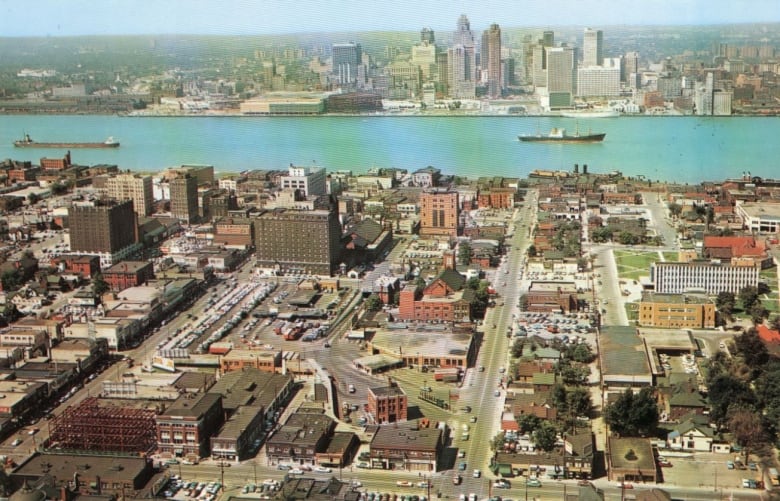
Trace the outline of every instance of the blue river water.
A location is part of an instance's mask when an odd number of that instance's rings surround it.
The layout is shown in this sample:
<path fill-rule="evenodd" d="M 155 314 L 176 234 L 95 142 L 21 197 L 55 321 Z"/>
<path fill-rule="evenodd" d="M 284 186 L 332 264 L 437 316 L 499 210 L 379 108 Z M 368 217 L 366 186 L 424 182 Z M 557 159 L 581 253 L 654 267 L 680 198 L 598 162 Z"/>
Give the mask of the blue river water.
<path fill-rule="evenodd" d="M 696 183 L 703 180 L 718 181 L 748 172 L 755 176 L 780 178 L 780 119 L 759 117 L 629 117 L 575 120 L 561 117 L 426 117 L 415 116 L 367 117 L 243 117 L 235 116 L 163 117 L 0 115 L 0 157 L 37 162 L 43 157 L 60 157 L 66 152 L 56 149 L 14 149 L 12 142 L 27 133 L 36 141 L 94 142 L 112 136 L 122 144 L 118 149 L 76 149 L 71 152 L 73 162 L 80 165 L 115 164 L 121 169 L 152 172 L 183 164 L 212 164 L 217 172 L 238 172 L 249 169 L 285 169 L 289 164 L 321 166 L 331 170 L 350 169 L 357 173 L 376 167 L 400 167 L 411 171 L 431 165 L 446 173 L 472 177 L 499 175 L 525 177 L 532 169 L 571 169 L 575 163 L 588 165 L 590 172 L 620 171 L 627 175 L 657 180 Z M 603 143 L 583 144 L 520 143 L 518 134 L 546 134 L 553 127 L 564 127 L 570 132 L 606 132 Z"/>

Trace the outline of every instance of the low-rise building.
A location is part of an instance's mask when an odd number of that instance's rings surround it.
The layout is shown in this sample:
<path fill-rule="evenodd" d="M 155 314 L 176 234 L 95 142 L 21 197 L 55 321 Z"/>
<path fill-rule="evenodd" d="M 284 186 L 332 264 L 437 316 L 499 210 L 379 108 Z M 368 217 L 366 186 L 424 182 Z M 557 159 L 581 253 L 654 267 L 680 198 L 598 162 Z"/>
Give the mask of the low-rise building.
<path fill-rule="evenodd" d="M 273 463 L 291 463 L 312 465 L 316 464 L 318 453 L 325 452 L 327 445 L 330 441 L 336 422 L 322 412 L 302 412 L 300 409 L 289 417 L 287 421 L 266 441 L 267 458 Z"/>
<path fill-rule="evenodd" d="M 710 427 L 706 416 L 694 416 L 676 425 L 667 436 L 667 445 L 670 449 L 691 452 L 695 451 L 700 452 L 711 452 L 715 433 L 712 427 Z"/>
<path fill-rule="evenodd" d="M 408 406 L 406 394 L 397 384 L 390 384 L 389 386 L 377 387 L 368 389 L 368 410 L 374 417 L 376 423 L 381 424 L 406 421 Z"/>
<path fill-rule="evenodd" d="M 610 436 L 608 440 L 607 466 L 609 479 L 613 481 L 638 482 L 656 483 L 657 479 L 657 470 L 654 452 L 650 440 L 645 438 L 618 437 Z"/>
<path fill-rule="evenodd" d="M 223 420 L 222 396 L 216 393 L 194 394 L 184 393 L 175 402 L 162 413 L 156 417 L 157 439 L 158 451 L 163 454 L 178 456 L 190 456 L 205 457 L 209 455 L 210 441 L 211 436 L 219 427 Z"/>
<path fill-rule="evenodd" d="M 527 311 L 536 312 L 548 312 L 567 313 L 578 310 L 577 288 L 575 282 L 561 281 L 533 281 L 530 286 L 527 296 Z"/>
<path fill-rule="evenodd" d="M 236 349 L 232 349 L 226 354 L 220 357 L 220 371 L 224 374 L 228 372 L 239 370 L 250 367 L 266 372 L 274 372 L 281 367 L 281 351 Z"/>
<path fill-rule="evenodd" d="M 681 294 L 664 294 L 647 291 L 642 294 L 639 309 L 639 316 L 638 321 L 639 325 L 647 327 L 674 328 L 714 328 L 716 324 L 716 308 L 714 302 L 705 296 Z"/>
<path fill-rule="evenodd" d="M 372 468 L 426 472 L 435 472 L 443 449 L 446 438 L 442 429 L 435 427 L 420 427 L 418 423 L 410 424 L 405 426 L 376 426 L 370 445 L 370 463 Z"/>
<path fill-rule="evenodd" d="M 121 261 L 104 270 L 102 274 L 104 280 L 110 287 L 114 291 L 120 291 L 132 287 L 140 286 L 146 284 L 148 280 L 154 279 L 154 271 L 152 262 L 140 261 Z"/>
<path fill-rule="evenodd" d="M 255 443 L 263 429 L 264 413 L 264 407 L 257 405 L 247 405 L 239 408 L 225 423 L 221 430 L 215 435 L 211 437 L 210 444 L 212 457 L 222 459 L 237 461 L 245 459 L 251 456 L 252 452 L 256 452 Z"/>

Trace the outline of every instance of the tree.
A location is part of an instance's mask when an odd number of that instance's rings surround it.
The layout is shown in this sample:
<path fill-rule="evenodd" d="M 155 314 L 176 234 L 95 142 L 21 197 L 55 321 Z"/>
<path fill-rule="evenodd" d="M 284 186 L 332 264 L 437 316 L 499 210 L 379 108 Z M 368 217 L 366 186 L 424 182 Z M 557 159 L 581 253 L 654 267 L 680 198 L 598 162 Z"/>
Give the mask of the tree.
<path fill-rule="evenodd" d="M 540 424 L 532 434 L 532 439 L 536 447 L 544 451 L 550 451 L 554 448 L 557 438 L 558 431 L 554 424 L 549 421 L 542 421 Z"/>
<path fill-rule="evenodd" d="M 521 414 L 516 420 L 519 426 L 522 433 L 530 433 L 536 430 L 539 426 L 542 420 L 537 416 L 533 414 Z"/>
<path fill-rule="evenodd" d="M 537 255 L 537 250 L 535 245 L 531 244 L 531 246 L 530 244 L 527 251 L 529 256 L 530 257 L 536 257 Z"/>
<path fill-rule="evenodd" d="M 739 298 L 742 305 L 742 311 L 749 312 L 752 307 L 755 303 L 759 301 L 758 296 L 758 291 L 756 287 L 752 286 L 747 286 L 739 291 Z"/>
<path fill-rule="evenodd" d="M 10 291 L 18 289 L 22 285 L 22 280 L 20 274 L 17 270 L 6 270 L 0 278 L 2 285 L 4 291 Z"/>
<path fill-rule="evenodd" d="M 734 293 L 727 291 L 721 291 L 718 295 L 716 299 L 716 305 L 717 309 L 721 312 L 721 314 L 730 319 L 732 316 L 736 302 L 736 299 Z"/>
<path fill-rule="evenodd" d="M 754 374 L 762 368 L 769 360 L 769 353 L 766 346 L 760 338 L 755 328 L 751 328 L 734 338 L 734 342 L 737 352 L 742 358 L 746 366 L 750 367 Z"/>
<path fill-rule="evenodd" d="M 755 324 L 759 324 L 763 323 L 764 319 L 769 315 L 769 311 L 766 309 L 761 301 L 756 301 L 751 307 L 749 311 L 752 320 Z"/>
<path fill-rule="evenodd" d="M 93 292 L 96 296 L 100 297 L 101 296 L 110 290 L 110 286 L 104 279 L 102 273 L 97 273 L 93 279 Z"/>
<path fill-rule="evenodd" d="M 570 355 L 572 359 L 577 362 L 586 364 L 592 362 L 595 357 L 591 350 L 590 345 L 584 343 L 574 345 Z"/>
<path fill-rule="evenodd" d="M 464 241 L 459 244 L 458 249 L 458 253 L 457 257 L 458 259 L 458 263 L 462 265 L 468 265 L 471 261 L 472 248 L 469 242 Z"/>
<path fill-rule="evenodd" d="M 668 205 L 668 209 L 670 213 L 674 218 L 679 217 L 682 211 L 682 206 L 676 203 L 671 203 Z"/>
<path fill-rule="evenodd" d="M 366 308 L 369 311 L 377 311 L 381 309 L 382 305 L 382 301 L 377 294 L 371 293 L 373 294 L 369 295 L 365 302 Z"/>
<path fill-rule="evenodd" d="M 30 205 L 35 205 L 39 200 L 40 202 L 41 198 L 38 194 L 34 193 L 30 193 L 28 196 L 28 200 Z"/>
<path fill-rule="evenodd" d="M 512 357 L 517 358 L 521 357 L 523 353 L 525 343 L 525 339 L 516 339 L 514 343 L 512 344 L 511 349 L 511 353 Z"/>
<path fill-rule="evenodd" d="M 776 315 L 770 320 L 769 325 L 769 327 L 773 330 L 780 331 L 780 315 Z"/>
<path fill-rule="evenodd" d="M 618 236 L 618 242 L 623 245 L 630 245 L 639 244 L 640 240 L 639 236 L 635 235 L 635 234 L 628 231 L 621 231 Z"/>
<path fill-rule="evenodd" d="M 747 408 L 753 405 L 756 399 L 748 384 L 738 379 L 731 374 L 723 373 L 712 379 L 708 386 L 708 399 L 710 403 L 711 411 L 710 417 L 719 428 L 725 426 L 728 420 L 728 414 L 731 406 Z"/>
<path fill-rule="evenodd" d="M 746 458 L 749 458 L 750 449 L 754 449 L 767 441 L 767 434 L 759 414 L 749 409 L 737 409 L 730 413 L 728 424 L 730 430 L 737 443 L 742 446 Z"/>
<path fill-rule="evenodd" d="M 616 401 L 605 408 L 605 420 L 612 430 L 624 436 L 636 436 L 645 435 L 654 431 L 657 426 L 659 416 L 658 409 L 652 388 L 646 387 L 635 395 L 629 387 Z"/>
<path fill-rule="evenodd" d="M 587 381 L 590 374 L 590 369 L 587 365 L 573 364 L 564 364 L 559 367 L 562 380 L 566 385 L 579 386 L 584 385 Z"/>
<path fill-rule="evenodd" d="M 490 440 L 490 447 L 491 451 L 497 451 L 502 449 L 505 441 L 505 436 L 504 432 L 500 432 Z"/>
<path fill-rule="evenodd" d="M 600 243 L 606 242 L 611 240 L 613 236 L 613 231 L 609 228 L 605 227 L 601 227 L 593 230 L 590 234 L 591 239 L 593 242 Z"/>

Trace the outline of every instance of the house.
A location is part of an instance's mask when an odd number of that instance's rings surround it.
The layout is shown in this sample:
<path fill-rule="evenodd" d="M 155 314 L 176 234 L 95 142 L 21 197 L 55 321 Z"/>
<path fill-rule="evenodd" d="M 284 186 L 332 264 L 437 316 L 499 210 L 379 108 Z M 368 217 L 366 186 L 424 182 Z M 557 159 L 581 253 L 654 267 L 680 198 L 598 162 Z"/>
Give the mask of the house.
<path fill-rule="evenodd" d="M 715 432 L 708 424 L 708 418 L 703 416 L 699 417 L 694 416 L 682 422 L 673 429 L 667 436 L 667 443 L 669 448 L 675 450 L 709 452 L 712 448 L 713 439 Z"/>
<path fill-rule="evenodd" d="M 435 321 L 440 322 L 467 322 L 471 320 L 471 302 L 474 296 L 474 291 L 470 289 L 465 289 L 466 278 L 456 270 L 446 269 L 421 290 L 412 283 L 407 284 L 405 288 L 400 291 L 400 300 L 398 318 L 406 321 L 411 320 L 425 322 Z"/>

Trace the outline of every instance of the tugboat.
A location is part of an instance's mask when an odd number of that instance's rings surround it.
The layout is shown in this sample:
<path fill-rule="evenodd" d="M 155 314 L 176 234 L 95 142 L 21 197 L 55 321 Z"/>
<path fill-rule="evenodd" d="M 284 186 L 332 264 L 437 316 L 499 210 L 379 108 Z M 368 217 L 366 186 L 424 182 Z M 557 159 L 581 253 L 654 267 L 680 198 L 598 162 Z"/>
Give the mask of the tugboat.
<path fill-rule="evenodd" d="M 25 134 L 23 139 L 14 141 L 14 146 L 22 148 L 116 148 L 120 146 L 119 142 L 115 141 L 113 137 L 108 137 L 104 142 L 38 142 L 33 140 L 29 134 Z"/>
<path fill-rule="evenodd" d="M 548 135 L 519 135 L 518 139 L 523 142 L 546 142 L 569 143 L 585 143 L 600 142 L 604 140 L 606 133 L 591 133 L 584 135 L 579 134 L 578 130 L 572 135 L 567 134 L 565 128 L 555 128 L 552 129 Z"/>

